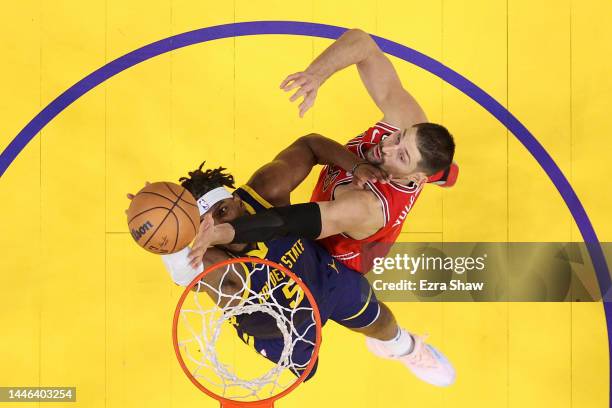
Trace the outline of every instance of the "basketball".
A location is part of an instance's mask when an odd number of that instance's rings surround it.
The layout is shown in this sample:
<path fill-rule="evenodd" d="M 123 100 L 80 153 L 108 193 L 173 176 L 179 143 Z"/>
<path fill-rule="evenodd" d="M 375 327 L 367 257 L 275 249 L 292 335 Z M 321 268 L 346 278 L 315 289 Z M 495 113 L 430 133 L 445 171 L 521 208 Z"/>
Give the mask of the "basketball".
<path fill-rule="evenodd" d="M 195 200 L 191 193 L 181 186 L 170 182 L 156 182 L 146 186 L 135 195 L 127 211 L 128 227 L 133 238 L 140 246 L 149 251 L 158 254 L 167 254 L 176 252 L 186 247 L 195 238 L 199 224 L 199 211 Z"/>

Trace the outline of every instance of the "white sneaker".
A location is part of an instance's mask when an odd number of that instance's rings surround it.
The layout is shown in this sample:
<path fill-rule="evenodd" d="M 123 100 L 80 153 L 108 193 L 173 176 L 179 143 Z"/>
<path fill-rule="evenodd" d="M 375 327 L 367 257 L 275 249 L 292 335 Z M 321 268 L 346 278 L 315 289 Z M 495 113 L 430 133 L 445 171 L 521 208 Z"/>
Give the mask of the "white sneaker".
<path fill-rule="evenodd" d="M 399 356 L 392 355 L 379 340 L 370 337 L 366 337 L 366 344 L 369 350 L 378 357 L 397 360 L 401 362 L 415 375 L 420 379 L 430 384 L 437 386 L 444 387 L 452 385 L 455 381 L 456 375 L 454 368 L 445 356 L 432 346 L 424 342 L 425 338 L 420 337 L 415 335 L 411 335 L 414 341 L 414 346 L 413 351 L 405 355 Z"/>

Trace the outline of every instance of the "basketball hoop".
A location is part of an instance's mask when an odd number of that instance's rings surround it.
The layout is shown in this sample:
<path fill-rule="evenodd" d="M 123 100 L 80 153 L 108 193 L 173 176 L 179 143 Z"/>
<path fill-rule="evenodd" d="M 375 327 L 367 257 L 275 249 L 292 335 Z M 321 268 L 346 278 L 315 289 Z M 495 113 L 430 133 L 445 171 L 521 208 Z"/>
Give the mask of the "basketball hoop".
<path fill-rule="evenodd" d="M 321 320 L 316 302 L 309 289 L 296 275 L 281 265 L 265 259 L 242 257 L 224 261 L 211 266 L 193 280 L 184 290 L 175 309 L 172 334 L 175 353 L 182 369 L 193 384 L 209 396 L 219 401 L 222 408 L 272 408 L 275 402 L 292 391 L 309 376 L 316 363 L 321 340 Z M 260 338 L 272 343 L 278 352 L 278 358 L 270 357 L 264 349 L 254 350 L 255 342 Z M 264 289 L 258 292 L 251 289 L 251 282 L 265 282 Z M 254 373 L 254 365 L 258 369 L 264 362 L 274 366 L 266 371 Z M 239 332 L 242 341 L 252 346 L 241 345 L 231 348 Z M 230 347 L 227 354 L 234 364 L 223 361 L 222 349 Z M 240 362 L 254 360 L 259 362 L 244 363 L 246 373 L 238 374 Z M 243 331 L 243 326 L 249 327 L 250 322 L 252 331 L 259 333 L 251 336 Z M 302 359 L 306 355 L 306 361 L 298 361 L 298 349 Z M 290 302 L 289 294 L 296 296 Z M 261 355 L 269 357 L 267 362 Z"/>

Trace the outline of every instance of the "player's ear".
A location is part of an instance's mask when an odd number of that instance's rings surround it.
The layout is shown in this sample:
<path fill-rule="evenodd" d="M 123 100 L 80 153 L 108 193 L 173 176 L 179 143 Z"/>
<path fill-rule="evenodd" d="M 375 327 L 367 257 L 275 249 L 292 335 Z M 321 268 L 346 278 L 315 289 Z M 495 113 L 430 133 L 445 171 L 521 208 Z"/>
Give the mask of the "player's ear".
<path fill-rule="evenodd" d="M 243 203 L 239 196 L 236 194 L 234 194 L 232 198 L 232 203 L 237 206 L 240 207 L 244 207 Z"/>
<path fill-rule="evenodd" d="M 410 176 L 410 181 L 420 186 L 421 185 L 427 182 L 428 176 L 423 172 L 417 172 Z"/>

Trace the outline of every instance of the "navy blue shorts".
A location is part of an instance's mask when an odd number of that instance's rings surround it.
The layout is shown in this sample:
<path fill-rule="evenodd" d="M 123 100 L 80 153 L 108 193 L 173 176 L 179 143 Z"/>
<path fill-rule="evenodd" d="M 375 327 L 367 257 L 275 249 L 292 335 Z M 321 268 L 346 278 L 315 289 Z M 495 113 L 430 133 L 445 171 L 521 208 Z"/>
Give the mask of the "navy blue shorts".
<path fill-rule="evenodd" d="M 366 278 L 360 274 L 339 263 L 336 263 L 337 276 L 331 282 L 326 294 L 319 294 L 318 305 L 321 317 L 322 324 L 326 324 L 327 320 L 332 320 L 341 325 L 351 329 L 367 327 L 377 319 L 380 312 L 380 307 L 374 292 Z M 240 338 L 246 343 L 253 346 L 259 354 L 274 362 L 278 362 L 284 346 L 283 339 L 262 339 L 241 335 Z M 310 329 L 306 337 L 308 341 L 297 340 L 293 350 L 292 360 L 296 367 L 293 371 L 295 375 L 299 376 L 310 360 L 313 350 L 313 345 L 316 333 L 314 329 Z M 307 379 L 311 378 L 316 371 L 318 360 L 317 362 Z"/>

